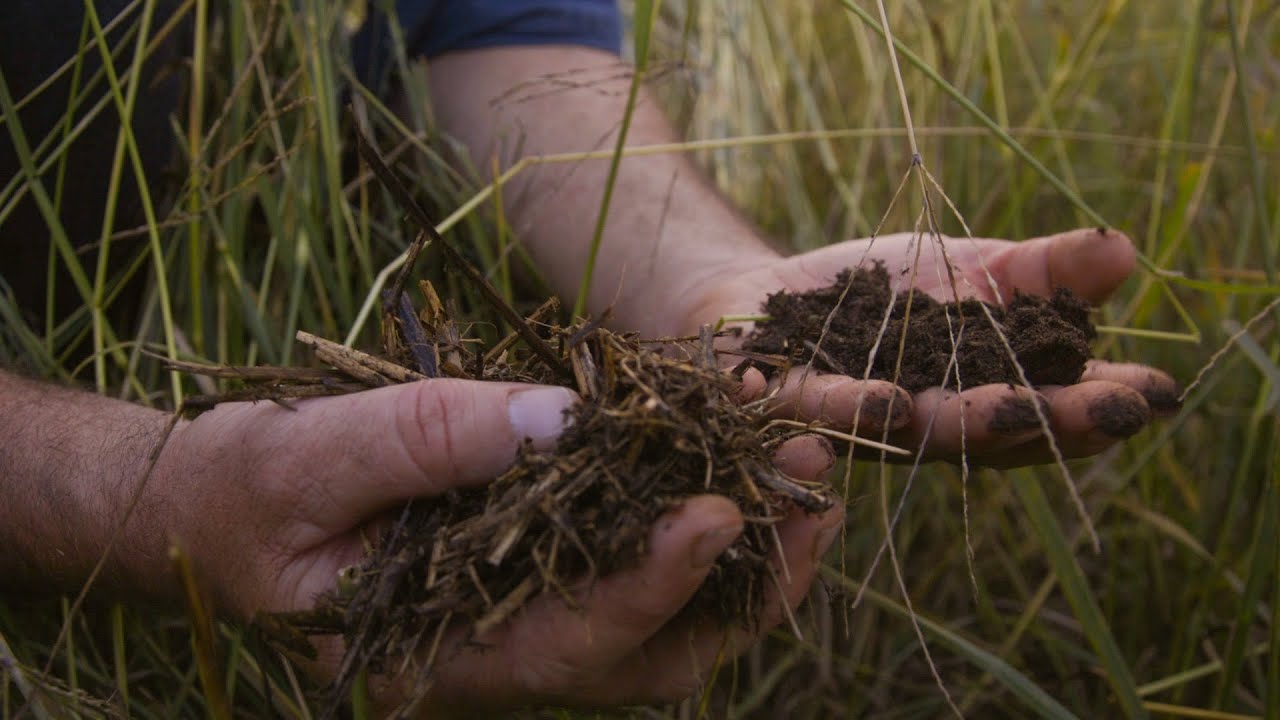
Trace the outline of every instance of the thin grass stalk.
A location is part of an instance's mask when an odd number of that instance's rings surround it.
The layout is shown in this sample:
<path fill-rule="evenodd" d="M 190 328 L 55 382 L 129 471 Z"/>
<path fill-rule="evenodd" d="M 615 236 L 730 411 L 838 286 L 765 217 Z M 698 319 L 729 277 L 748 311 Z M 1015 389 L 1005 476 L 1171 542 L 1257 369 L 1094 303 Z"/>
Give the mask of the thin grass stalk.
<path fill-rule="evenodd" d="M 1041 689 L 1035 682 L 1006 662 L 938 622 L 917 613 L 915 617 L 921 627 L 951 651 L 992 676 L 1003 686 L 1036 713 L 1035 717 L 1065 720 L 1078 717 Z M 908 609 L 891 598 L 852 579 L 825 565 L 820 571 L 823 578 L 834 584 L 863 595 L 877 607 L 895 616 L 906 619 L 910 613 Z"/>
<path fill-rule="evenodd" d="M 1110 226 L 1095 209 L 1089 205 L 1075 192 L 954 86 L 943 78 L 919 56 L 895 39 L 893 43 L 896 50 L 909 60 L 916 68 L 925 74 L 986 127 L 1094 223 L 1105 228 Z M 1166 278 L 1144 253 L 1138 253 L 1138 262 L 1155 276 L 1175 310 L 1190 331 L 1189 337 L 1193 337 L 1198 342 L 1201 335 L 1197 324 L 1178 298 L 1169 289 Z M 885 37 L 884 29 L 863 9 L 850 0 L 840 0 L 842 5 L 860 18 L 869 26 Z"/>
<path fill-rule="evenodd" d="M 629 89 L 628 96 L 604 188 L 601 202 L 578 294 L 572 312 L 573 317 L 584 317 L 600 247 L 603 241 L 605 228 L 628 134 L 648 64 L 651 38 L 662 0 L 637 0 L 635 39 L 636 56 L 634 70 Z"/>
<path fill-rule="evenodd" d="M 1006 32 L 1012 39 L 1013 47 L 1036 102 L 1035 107 L 1028 119 L 1021 124 L 1025 127 L 1042 121 L 1046 128 L 1040 136 L 1047 140 L 1061 168 L 1065 183 L 1074 189 L 1079 187 L 1064 141 L 1071 131 L 1063 131 L 1052 109 L 1062 86 L 1046 87 L 1036 71 L 1034 61 L 1023 34 L 1023 27 L 1018 21 L 1012 8 L 1004 2 L 999 7 Z M 1016 181 L 1025 175 L 1028 180 L 1019 184 L 1009 195 L 1005 212 L 994 224 L 997 229 L 1007 226 L 1001 220 L 1006 217 L 1011 219 L 1015 229 L 1022 219 L 1012 214 L 1024 208 L 1024 201 L 1034 194 L 1034 176 L 1010 168 L 1009 172 Z M 986 204 L 1006 202 L 1001 193 L 993 188 Z M 1014 237 L 1025 237 L 1023 233 L 1013 232 Z"/>
<path fill-rule="evenodd" d="M 1269 647 L 1266 660 L 1266 677 L 1267 685 L 1264 692 L 1265 712 L 1266 717 L 1280 717 L 1280 592 L 1271 597 L 1272 611 L 1269 623 Z M 1273 419 L 1271 440 L 1273 448 L 1272 474 L 1270 481 L 1272 500 L 1272 507 L 1270 511 L 1273 515 L 1280 515 L 1280 509 L 1275 506 L 1280 503 L 1280 493 L 1276 489 L 1280 484 L 1280 423 Z M 1272 570 L 1274 577 L 1280 581 L 1280 553 L 1274 553 L 1274 564 Z"/>
<path fill-rule="evenodd" d="M 494 185 L 494 206 L 496 249 L 497 253 L 496 260 L 497 286 L 504 299 L 511 304 L 515 302 L 512 283 L 509 255 L 509 246 L 513 241 L 511 229 L 505 215 L 504 204 L 501 185 Z M 492 157 L 492 173 L 495 178 L 500 175 L 500 167 L 498 158 L 496 154 Z"/>
<path fill-rule="evenodd" d="M 46 347 L 49 354 L 53 354 L 55 338 L 53 331 L 56 322 L 57 264 L 57 252 L 50 243 L 46 263 L 46 292 L 45 331 Z M 74 62 L 68 95 L 68 104 L 64 114 L 61 132 L 63 139 L 70 135 L 74 127 L 73 121 L 76 104 L 74 99 L 80 86 L 83 66 L 81 53 L 77 53 Z M 60 154 L 55 172 L 54 205 L 61 214 L 66 175 L 67 154 Z M 89 31 L 88 20 L 84 17 L 81 24 L 81 30 L 77 47 L 86 48 Z"/>
<path fill-rule="evenodd" d="M 48 228 L 51 244 L 55 247 L 67 270 L 83 303 L 89 306 L 93 297 L 92 287 L 77 254 L 67 235 L 54 203 L 45 189 L 21 123 L 16 121 L 17 115 L 4 73 L 0 70 L 0 109 L 6 117 L 13 117 L 14 121 L 6 123 L 14 152 L 18 159 L 22 176 Z"/>
<path fill-rule="evenodd" d="M 140 153 L 132 129 L 131 120 L 141 74 L 140 70 L 130 77 L 128 87 L 122 96 L 120 84 L 94 3 L 90 0 L 85 0 L 85 6 L 105 67 L 109 84 L 120 115 L 121 132 L 126 144 L 144 214 L 149 228 L 148 236 L 156 278 L 156 287 L 160 304 L 162 328 L 169 359 L 177 359 L 176 328 L 174 324 L 170 291 L 167 276 L 167 262 L 156 227 L 157 219 Z M 157 0 L 147 0 L 144 5 L 140 31 L 132 67 L 140 69 L 145 60 L 146 40 Z M 184 393 L 178 371 L 169 371 L 173 402 L 175 406 L 181 405 Z M 108 206 L 115 205 L 116 199 L 108 196 Z"/>
<path fill-rule="evenodd" d="M 1112 688 L 1123 712 L 1131 720 L 1147 718 L 1148 714 L 1137 694 L 1136 687 L 1132 674 L 1117 644 L 1113 634 L 1062 532 L 1061 528 L 1037 479 L 1023 475 L 1013 479 L 1012 484 L 1028 516 L 1029 522 L 1042 544 L 1050 566 L 1082 627 L 1083 632 L 1096 653 L 1104 671 L 1105 679 Z"/>
<path fill-rule="evenodd" d="M 78 691 L 80 687 L 79 669 L 77 665 L 78 655 L 74 633 L 70 633 L 67 638 L 64 651 L 65 665 L 65 675 L 68 686 L 74 696 L 78 698 Z M 59 601 L 61 616 L 65 619 L 68 615 L 69 603 L 66 597 L 62 597 Z M 73 704 L 73 711 L 77 709 Z"/>
<path fill-rule="evenodd" d="M 50 133 L 30 151 L 32 157 L 39 160 L 36 165 L 41 175 L 53 168 L 71 145 L 111 103 L 111 96 L 107 92 L 88 109 L 74 126 L 74 130 L 55 145 L 59 133 Z M 21 173 L 12 177 L 0 191 L 0 224 L 17 207 L 17 201 L 24 197 L 28 187 Z M 194 0 L 184 0 L 150 40 L 146 53 L 149 58 L 165 39 L 181 26 L 184 15 Z M 81 107 L 89 100 L 90 96 L 105 75 L 105 71 L 99 67 L 83 84 L 79 93 L 69 103 L 76 107 Z M 125 29 L 120 44 L 112 50 L 113 57 L 119 56 L 136 35 L 136 25 Z M 108 32 L 125 19 L 122 13 L 107 25 Z M 32 100 L 36 96 L 34 91 L 26 96 L 20 103 Z M 121 75 L 122 79 L 130 76 L 133 70 L 130 66 Z"/>
<path fill-rule="evenodd" d="M 191 628 L 191 641 L 200 682 L 206 704 L 206 711 L 211 720 L 229 720 L 232 716 L 230 704 L 227 697 L 226 684 L 218 661 L 214 629 L 214 619 L 203 591 L 199 585 L 189 555 L 176 545 L 169 548 L 169 559 L 181 585 Z"/>
<path fill-rule="evenodd" d="M 201 355 L 205 344 L 202 278 L 204 274 L 204 250 L 201 240 L 198 188 L 202 185 L 202 149 L 204 142 L 202 135 L 206 84 L 203 79 L 207 72 L 208 0 L 196 0 L 191 68 L 190 96 L 187 123 L 189 176 L 188 211 L 191 217 L 188 226 L 188 299 L 191 304 L 190 317 L 190 335 L 195 351 Z"/>
<path fill-rule="evenodd" d="M 39 720 L 51 720 L 56 717 L 45 705 L 47 699 L 44 690 L 34 684 L 24 671 L 24 667 L 14 654 L 5 636 L 0 632 L 0 666 L 4 671 L 0 676 L 0 687 L 3 691 L 0 695 L 0 705 L 6 718 L 10 716 L 10 705 L 8 692 L 11 682 L 22 696 L 26 704 L 22 707 L 31 709 L 33 715 Z M 17 714 L 22 714 L 21 708 Z"/>
<path fill-rule="evenodd" d="M 1139 696 L 1145 698 L 1175 688 L 1186 685 L 1195 680 L 1212 675 L 1221 671 L 1223 662 L 1219 659 L 1214 659 L 1161 679 L 1144 684 L 1138 687 Z M 1262 656 L 1267 654 L 1271 648 L 1269 642 L 1263 641 L 1252 646 L 1248 651 L 1248 656 Z"/>
<path fill-rule="evenodd" d="M 996 122 L 1003 128 L 1011 125 L 1006 96 L 1006 87 L 999 44 L 999 37 L 995 22 L 992 0 L 983 0 L 978 4 L 986 55 L 986 66 L 990 74 L 990 87 Z M 1014 219 L 1014 236 L 1023 237 L 1021 228 L 1023 211 L 1022 194 L 1015 192 L 1009 196 L 1008 212 Z M 1007 146 L 999 148 L 1004 161 L 1007 175 L 1016 176 L 1017 168 L 1014 154 Z"/>
<path fill-rule="evenodd" d="M 107 354 L 104 350 L 107 306 L 104 301 L 112 247 L 111 234 L 115 223 L 127 150 L 126 127 L 131 121 L 133 105 L 130 101 L 128 112 L 121 111 L 121 127 L 117 134 L 105 195 L 104 214 L 100 229 L 99 250 L 94 280 L 94 298 L 90 310 L 92 334 L 93 362 L 95 386 L 100 393 L 106 393 L 108 384 L 106 364 Z M 145 27 L 137 26 L 139 38 L 145 43 Z M 88 30 L 92 32 L 91 18 L 86 15 L 84 22 Z M 130 81 L 138 74 L 132 71 L 129 75 Z M 135 65 L 139 72 L 141 68 Z"/>
<path fill-rule="evenodd" d="M 130 712 L 130 690 L 126 641 L 125 637 L 123 605 L 115 602 L 111 607 L 110 616 L 112 656 L 116 689 L 120 696 L 120 704 L 125 710 L 126 718 Z"/>
<path fill-rule="evenodd" d="M 1237 685 L 1243 664 L 1253 623 L 1252 619 L 1256 608 L 1267 590 L 1274 592 L 1277 583 L 1272 574 L 1276 567 L 1278 549 L 1276 539 L 1280 537 L 1277 518 L 1280 499 L 1276 483 L 1264 482 L 1261 497 L 1258 504 L 1261 509 L 1255 530 L 1251 535 L 1254 539 L 1244 592 L 1236 612 L 1231 632 L 1223 656 L 1223 671 L 1216 685 L 1213 706 L 1218 709 L 1226 709 Z"/>
<path fill-rule="evenodd" d="M 1240 106 L 1239 111 L 1246 144 L 1250 151 L 1248 156 L 1251 181 L 1249 185 L 1261 239 L 1272 237 L 1270 220 L 1268 215 L 1264 175 L 1257 150 L 1257 137 L 1253 123 L 1253 114 L 1249 101 L 1246 81 L 1236 84 L 1236 97 Z M 1247 4 L 1238 32 L 1234 0 L 1224 1 L 1227 15 L 1227 30 L 1230 40 L 1231 54 L 1234 72 L 1239 77 L 1248 79 L 1248 69 L 1243 66 L 1240 35 L 1247 36 L 1248 23 L 1252 3 Z M 1275 282 L 1276 272 L 1275 248 L 1265 241 L 1260 243 L 1264 267 L 1268 281 Z"/>
<path fill-rule="evenodd" d="M 1041 95 L 1027 124 L 1043 122 L 1050 128 L 1058 127 L 1053 105 L 1070 91 L 1087 96 L 1079 86 L 1083 81 L 1077 81 L 1073 87 L 1073 79 L 1097 77 L 1095 73 L 1086 72 L 1096 62 L 1104 41 L 1111 33 L 1116 23 L 1116 19 L 1127 4 L 1127 0 L 1110 0 L 1105 4 L 1095 2 L 1093 11 L 1076 35 L 1079 41 L 1073 44 L 1071 54 L 1061 61 L 1051 76 L 1049 86 Z M 1079 184 L 1076 180 L 1073 165 L 1061 144 L 1053 141 L 1050 145 L 1059 164 L 1065 184 L 1078 191 Z M 1035 191 L 1034 178 L 1028 177 L 1015 194 L 1020 198 L 1006 205 L 1003 215 L 1007 218 L 1013 210 L 1013 203 L 1020 203 L 1023 197 L 1029 199 Z M 1086 216 L 1081 218 L 1081 222 L 1089 222 Z"/>

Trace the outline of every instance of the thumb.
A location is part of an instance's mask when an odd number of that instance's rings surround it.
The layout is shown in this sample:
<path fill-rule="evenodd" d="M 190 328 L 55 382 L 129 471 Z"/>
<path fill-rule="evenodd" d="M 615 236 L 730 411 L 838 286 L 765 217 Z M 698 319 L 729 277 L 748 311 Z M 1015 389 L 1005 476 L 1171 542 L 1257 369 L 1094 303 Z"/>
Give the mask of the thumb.
<path fill-rule="evenodd" d="M 578 399 L 574 392 L 560 387 L 450 379 L 432 379 L 306 403 L 294 417 L 294 433 L 314 432 L 312 450 L 306 454 L 312 481 L 331 504 L 346 514 L 360 516 L 412 498 L 435 495 L 455 487 L 472 486 L 489 481 L 511 467 L 522 444 L 529 441 L 538 450 L 551 450 L 568 421 L 567 409 Z M 325 432 L 323 427 L 296 425 L 309 420 L 302 416 L 313 410 L 324 414 L 320 423 L 339 432 Z"/>
<path fill-rule="evenodd" d="M 1137 251 L 1126 234 L 1104 228 L 1079 229 L 1009 245 L 991 256 L 987 262 L 999 286 L 1047 297 L 1055 287 L 1067 287 L 1093 305 L 1105 301 L 1134 270 Z"/>

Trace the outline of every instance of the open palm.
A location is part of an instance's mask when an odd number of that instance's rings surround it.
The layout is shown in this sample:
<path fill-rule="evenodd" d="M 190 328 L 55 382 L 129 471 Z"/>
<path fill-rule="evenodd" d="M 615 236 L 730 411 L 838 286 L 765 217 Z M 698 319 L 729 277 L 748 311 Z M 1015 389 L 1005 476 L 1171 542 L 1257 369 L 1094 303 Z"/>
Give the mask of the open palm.
<path fill-rule="evenodd" d="M 911 396 L 887 381 L 851 378 L 795 368 L 766 385 L 763 376 L 751 373 L 743 380 L 748 398 L 775 390 L 775 413 L 846 429 L 855 425 L 857 434 L 879 438 L 888 425 L 890 442 L 911 449 L 922 449 L 926 458 L 958 460 L 962 449 L 974 462 L 1002 466 L 1035 464 L 1051 459 L 1043 429 L 1032 403 L 1041 402 L 1058 445 L 1068 458 L 1094 454 L 1142 429 L 1154 417 L 1177 411 L 1176 384 L 1167 374 L 1147 366 L 1090 360 L 1079 383 L 1069 386 L 1045 386 L 1029 389 L 1003 384 L 976 386 L 959 393 L 934 387 Z M 743 270 L 707 287 L 694 309 L 694 322 L 708 322 L 724 316 L 757 314 L 766 295 L 780 290 L 802 291 L 828 285 L 839 270 L 882 261 L 903 290 L 908 282 L 942 301 L 968 297 L 996 301 L 993 283 L 1005 301 L 1016 291 L 1046 296 L 1056 287 L 1067 287 L 1091 303 L 1102 303 L 1133 271 L 1136 255 L 1130 240 L 1119 232 L 1087 228 L 1019 243 L 992 239 L 920 238 L 908 233 L 844 242 Z"/>

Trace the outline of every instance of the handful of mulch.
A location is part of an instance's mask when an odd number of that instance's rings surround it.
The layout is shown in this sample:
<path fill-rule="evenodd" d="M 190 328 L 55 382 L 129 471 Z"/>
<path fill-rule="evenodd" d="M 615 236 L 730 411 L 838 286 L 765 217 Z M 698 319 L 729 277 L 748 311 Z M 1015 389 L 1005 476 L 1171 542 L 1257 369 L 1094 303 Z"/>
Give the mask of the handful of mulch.
<path fill-rule="evenodd" d="M 593 580 L 634 565 L 646 554 L 650 530 L 659 517 L 692 496 L 716 492 L 736 502 L 747 521 L 742 535 L 717 561 L 684 612 L 710 621 L 751 628 L 763 607 L 766 592 L 779 582 L 768 560 L 777 538 L 771 527 L 797 507 L 814 514 L 831 508 L 837 498 L 827 486 L 802 483 L 778 473 L 769 459 L 773 447 L 800 431 L 771 429 L 759 403 L 743 405 L 733 400 L 738 380 L 718 369 L 709 326 L 700 336 L 645 342 L 591 325 L 566 328 L 537 322 L 556 305 L 550 301 L 522 323 L 522 328 L 487 349 L 463 335 L 429 284 L 422 282 L 423 308 L 415 311 L 405 296 L 388 293 L 383 319 L 384 351 L 376 357 L 300 331 L 299 339 L 335 370 L 217 368 L 177 362 L 176 369 L 244 380 L 247 387 L 194 405 L 205 409 L 222 400 L 275 400 L 337 394 L 438 376 L 565 385 L 583 397 L 552 453 L 525 447 L 512 468 L 487 485 L 411 502 L 360 563 L 343 571 L 335 592 L 320 598 L 315 609 L 261 618 L 265 630 L 300 653 L 312 653 L 307 636 L 342 635 L 346 648 L 327 707 L 338 708 L 361 671 L 396 674 L 413 657 L 417 688 L 425 694 L 438 663 L 515 615 L 536 595 L 553 594 L 575 609 Z M 541 352 L 525 347 L 520 337 L 531 337 Z"/>
<path fill-rule="evenodd" d="M 767 558 L 775 540 L 770 526 L 796 506 L 815 513 L 827 510 L 836 501 L 826 486 L 805 486 L 778 473 L 769 460 L 770 447 L 786 438 L 782 433 L 762 434 L 765 422 L 758 408 L 734 403 L 735 380 L 718 370 L 708 344 L 711 337 L 667 341 L 664 354 L 629 337 L 590 327 L 548 330 L 565 349 L 575 388 L 583 398 L 554 452 L 540 453 L 526 448 L 513 468 L 486 486 L 411 503 L 363 562 L 346 573 L 340 591 L 323 599 L 317 610 L 290 618 L 308 632 L 341 632 L 348 647 L 334 689 L 341 693 L 363 667 L 379 672 L 419 651 L 419 687 L 427 688 L 434 665 L 449 659 L 440 641 L 451 629 L 464 638 L 477 638 L 513 616 L 534 596 L 550 592 L 574 608 L 591 580 L 633 565 L 645 554 L 650 529 L 658 517 L 692 495 L 717 492 L 734 500 L 748 520 L 741 538 L 719 558 L 685 612 L 726 624 L 750 625 L 762 609 L 766 590 L 777 582 Z M 529 358 L 513 365 L 503 358 L 485 369 L 485 377 L 552 379 Z M 459 369 L 467 364 L 445 360 Z"/>
<path fill-rule="evenodd" d="M 814 363 L 819 369 L 855 377 L 888 380 L 913 393 L 931 387 L 967 388 L 990 383 L 1021 384 L 1014 356 L 1032 385 L 1067 385 L 1077 383 L 1091 354 L 1089 343 L 1096 335 L 1087 304 L 1068 289 L 1059 288 L 1048 298 L 1017 293 L 1003 306 L 972 299 L 942 303 L 922 292 L 891 292 L 889 273 L 878 261 L 873 266 L 842 270 L 831 285 L 802 293 L 779 292 L 769 296 L 763 309 L 767 315 L 743 345 L 747 352 L 784 357 L 791 364 Z"/>
<path fill-rule="evenodd" d="M 303 654 L 313 653 L 308 637 L 341 634 L 346 649 L 326 706 L 335 714 L 362 671 L 396 674 L 413 666 L 419 695 L 427 693 L 434 669 L 456 651 L 517 614 L 535 596 L 551 593 L 576 608 L 593 580 L 636 564 L 644 555 L 654 521 L 689 497 L 714 492 L 735 501 L 747 521 L 742 535 L 719 558 L 685 612 L 711 620 L 750 627 L 762 610 L 766 591 L 778 582 L 768 558 L 777 540 L 772 526 L 797 507 L 816 514 L 832 507 L 837 497 L 825 486 L 807 485 L 780 474 L 769 459 L 773 447 L 802 430 L 771 428 L 759 403 L 743 405 L 734 399 L 738 380 L 718 369 L 710 327 L 695 337 L 643 341 L 600 328 L 599 322 L 565 327 L 545 322 L 558 305 L 550 300 L 527 318 L 518 314 L 479 272 L 440 235 L 371 146 L 358 137 L 361 155 L 422 228 L 396 281 L 383 297 L 381 352 L 373 356 L 303 332 L 297 334 L 331 370 L 288 368 L 227 368 L 172 362 L 175 369 L 243 381 L 243 386 L 220 396 L 190 399 L 187 407 L 198 411 L 228 400 L 276 400 L 339 394 L 438 377 L 563 385 L 575 389 L 583 399 L 553 452 L 541 453 L 526 445 L 512 468 L 488 485 L 410 502 L 360 563 L 344 570 L 333 593 L 320 598 L 315 609 L 260 618 L 260 626 L 279 642 Z M 420 283 L 417 304 L 407 290 L 407 276 L 428 239 L 473 286 L 512 331 L 490 347 L 466 335 L 429 283 Z"/>

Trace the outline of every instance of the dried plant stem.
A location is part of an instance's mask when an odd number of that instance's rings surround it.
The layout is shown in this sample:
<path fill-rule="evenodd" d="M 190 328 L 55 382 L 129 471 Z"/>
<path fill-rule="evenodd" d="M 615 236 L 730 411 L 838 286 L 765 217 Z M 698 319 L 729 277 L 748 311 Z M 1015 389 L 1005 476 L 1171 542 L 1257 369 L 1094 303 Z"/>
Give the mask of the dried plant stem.
<path fill-rule="evenodd" d="M 1194 379 L 1183 391 L 1178 398 L 1179 403 L 1184 402 L 1191 392 L 1202 383 L 1203 379 L 1243 336 L 1249 332 L 1264 318 L 1280 306 L 1280 296 L 1271 301 L 1228 338 L 1224 345 L 1214 352 L 1207 362 L 1197 373 Z"/>
<path fill-rule="evenodd" d="M 394 383 L 403 383 L 426 379 L 425 375 L 385 360 L 300 330 L 296 334 L 297 341 L 314 349 L 318 358 L 345 373 L 371 386 L 378 387 Z"/>

